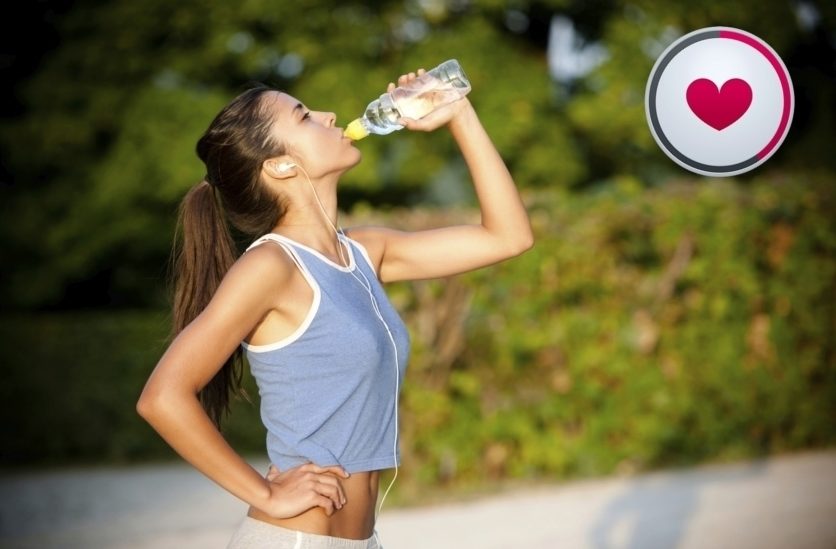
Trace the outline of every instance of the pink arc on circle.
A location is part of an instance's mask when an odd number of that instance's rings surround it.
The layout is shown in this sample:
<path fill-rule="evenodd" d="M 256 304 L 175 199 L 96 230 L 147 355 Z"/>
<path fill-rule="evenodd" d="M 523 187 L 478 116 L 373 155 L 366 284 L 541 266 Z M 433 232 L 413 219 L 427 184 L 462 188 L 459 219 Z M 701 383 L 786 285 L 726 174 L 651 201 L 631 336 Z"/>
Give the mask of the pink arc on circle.
<path fill-rule="evenodd" d="M 779 61 L 772 52 L 759 41 L 751 37 L 737 32 L 726 30 L 721 30 L 719 34 L 719 38 L 725 38 L 738 40 L 752 47 L 762 54 L 771 64 L 777 74 L 782 87 L 783 97 L 783 107 L 782 114 L 778 129 L 766 146 L 755 155 L 758 159 L 764 159 L 782 138 L 789 122 L 790 108 L 790 87 L 784 69 Z"/>

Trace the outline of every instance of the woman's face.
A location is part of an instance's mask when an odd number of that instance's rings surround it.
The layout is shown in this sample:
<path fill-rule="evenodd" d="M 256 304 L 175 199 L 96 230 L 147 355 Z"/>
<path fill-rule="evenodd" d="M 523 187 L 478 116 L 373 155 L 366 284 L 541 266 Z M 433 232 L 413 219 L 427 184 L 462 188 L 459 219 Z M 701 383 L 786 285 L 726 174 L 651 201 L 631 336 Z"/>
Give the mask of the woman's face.
<path fill-rule="evenodd" d="M 275 100 L 268 104 L 274 115 L 274 126 L 273 131 L 277 138 L 287 146 L 287 153 L 313 177 L 325 175 L 329 173 L 341 173 L 358 164 L 361 159 L 361 152 L 353 146 L 353 141 L 343 136 L 343 128 L 335 126 L 336 118 L 334 113 L 309 110 L 302 102 L 285 93 L 277 92 L 274 95 Z"/>

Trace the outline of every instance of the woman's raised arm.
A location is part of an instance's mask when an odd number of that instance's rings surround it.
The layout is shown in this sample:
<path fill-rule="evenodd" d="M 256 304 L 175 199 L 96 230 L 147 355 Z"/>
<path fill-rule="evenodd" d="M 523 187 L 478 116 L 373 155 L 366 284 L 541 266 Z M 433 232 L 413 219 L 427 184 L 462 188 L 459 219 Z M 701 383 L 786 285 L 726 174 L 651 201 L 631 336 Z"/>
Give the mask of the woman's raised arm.
<path fill-rule="evenodd" d="M 352 228 L 349 235 L 364 244 L 376 264 L 381 281 L 408 280 L 443 277 L 483 267 L 517 255 L 529 249 L 533 244 L 533 236 L 527 212 L 508 169 L 481 123 L 469 100 L 463 98 L 433 112 L 420 120 L 403 119 L 406 129 L 421 131 L 431 131 L 444 125 L 448 126 L 460 149 L 471 175 L 481 211 L 481 223 L 410 232 L 374 227 Z M 413 74 L 400 77 L 399 84 L 403 84 L 408 78 L 415 78 Z"/>

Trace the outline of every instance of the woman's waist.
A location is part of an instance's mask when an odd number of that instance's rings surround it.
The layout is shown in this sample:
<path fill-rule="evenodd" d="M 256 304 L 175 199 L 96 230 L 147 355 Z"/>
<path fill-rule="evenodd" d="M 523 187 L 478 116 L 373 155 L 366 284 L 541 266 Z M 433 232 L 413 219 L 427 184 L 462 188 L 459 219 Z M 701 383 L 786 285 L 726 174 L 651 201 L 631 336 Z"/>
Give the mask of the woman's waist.
<path fill-rule="evenodd" d="M 289 529 L 322 535 L 351 539 L 366 539 L 374 535 L 375 509 L 378 493 L 379 471 L 352 473 L 348 479 L 340 479 L 346 498 L 346 502 L 341 509 L 336 510 L 329 517 L 321 507 L 314 507 L 292 518 L 276 519 L 254 507 L 250 507 L 248 514 L 252 518 Z"/>
<path fill-rule="evenodd" d="M 272 413 L 262 410 L 262 419 L 267 431 L 266 441 L 267 453 L 272 463 L 280 470 L 284 471 L 309 463 L 321 465 L 339 465 L 350 473 L 376 471 L 396 467 L 399 463 L 399 452 L 396 446 L 397 429 L 394 411 L 379 410 L 377 417 L 373 420 L 366 417 L 368 410 L 362 411 L 362 417 L 349 422 L 339 421 L 338 417 L 332 417 L 323 422 L 312 425 L 305 425 L 303 429 L 296 428 L 273 417 Z M 374 410 L 375 406 L 369 406 L 369 410 Z"/>

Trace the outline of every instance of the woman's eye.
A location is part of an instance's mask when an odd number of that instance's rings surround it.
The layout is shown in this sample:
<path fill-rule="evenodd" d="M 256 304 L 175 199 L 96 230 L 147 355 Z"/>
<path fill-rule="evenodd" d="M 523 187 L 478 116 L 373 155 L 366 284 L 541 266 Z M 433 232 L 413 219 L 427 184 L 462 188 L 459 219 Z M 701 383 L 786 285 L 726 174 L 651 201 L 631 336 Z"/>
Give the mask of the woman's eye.
<path fill-rule="evenodd" d="M 306 120 L 311 118 L 310 114 L 311 114 L 310 112 L 306 112 L 303 116 L 303 120 Z"/>

